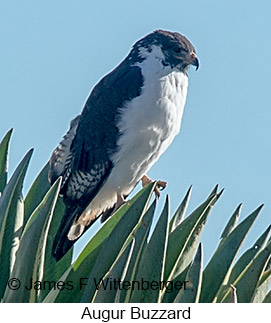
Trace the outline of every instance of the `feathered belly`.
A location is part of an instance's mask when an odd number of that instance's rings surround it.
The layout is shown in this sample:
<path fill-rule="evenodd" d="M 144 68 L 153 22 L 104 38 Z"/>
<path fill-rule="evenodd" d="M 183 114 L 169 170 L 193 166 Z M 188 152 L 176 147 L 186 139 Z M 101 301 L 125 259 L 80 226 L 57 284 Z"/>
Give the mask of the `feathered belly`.
<path fill-rule="evenodd" d="M 129 102 L 126 107 L 122 109 L 122 117 L 118 125 L 121 134 L 118 143 L 118 152 L 112 156 L 112 160 L 115 166 L 110 176 L 115 187 L 126 195 L 129 194 L 136 184 L 158 159 L 164 151 L 168 148 L 172 141 L 179 131 L 186 97 L 187 77 L 182 73 L 174 72 L 150 84 L 146 83 L 143 88 L 142 95 Z"/>
<path fill-rule="evenodd" d="M 118 149 L 111 157 L 114 166 L 106 182 L 89 206 L 89 209 L 105 210 L 110 208 L 116 203 L 117 195 L 125 196 L 129 195 L 142 176 L 148 172 L 164 151 L 168 148 L 172 141 L 179 131 L 186 97 L 187 81 L 186 75 L 175 72 L 149 84 L 146 81 L 141 95 L 134 99 L 121 109 L 120 118 L 118 125 L 120 133 L 119 139 L 117 143 Z"/>
<path fill-rule="evenodd" d="M 109 181 L 112 181 L 112 185 L 120 192 L 125 195 L 129 194 L 136 184 L 142 177 L 150 169 L 160 156 L 168 147 L 175 136 L 175 134 L 168 131 L 168 136 L 164 137 L 161 129 L 149 129 L 147 130 L 136 134 L 135 138 L 128 143 L 127 141 L 122 147 L 118 156 L 114 161 L 114 167 L 110 176 Z"/>

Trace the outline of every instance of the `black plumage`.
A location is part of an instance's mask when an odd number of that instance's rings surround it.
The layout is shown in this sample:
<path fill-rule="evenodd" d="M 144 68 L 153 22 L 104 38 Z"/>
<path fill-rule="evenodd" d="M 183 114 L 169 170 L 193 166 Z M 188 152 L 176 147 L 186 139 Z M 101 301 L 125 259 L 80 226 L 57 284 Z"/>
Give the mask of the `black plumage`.
<path fill-rule="evenodd" d="M 63 176 L 63 183 L 61 191 L 66 208 L 59 230 L 54 240 L 53 249 L 53 256 L 58 260 L 69 250 L 76 240 L 68 240 L 67 235 L 72 224 L 81 214 L 100 189 L 108 177 L 113 167 L 110 157 L 117 149 L 117 141 L 119 134 L 116 124 L 119 113 L 119 108 L 125 107 L 125 102 L 130 100 L 139 95 L 143 84 L 143 80 L 140 68 L 132 65 L 134 61 L 125 59 L 120 65 L 107 75 L 95 86 L 85 104 L 82 114 L 71 125 L 71 130 L 73 125 L 77 123 L 76 131 L 71 143 L 62 149 L 70 151 L 64 155 L 63 166 L 60 171 L 56 171 L 56 156 L 59 156 L 59 148 L 56 148 L 51 158 L 51 165 L 49 175 L 50 182 L 53 183 L 59 175 Z M 85 227 L 84 232 L 95 222 L 97 218 L 93 218 L 89 225 Z M 107 218 L 110 210 L 105 213 L 107 213 Z"/>

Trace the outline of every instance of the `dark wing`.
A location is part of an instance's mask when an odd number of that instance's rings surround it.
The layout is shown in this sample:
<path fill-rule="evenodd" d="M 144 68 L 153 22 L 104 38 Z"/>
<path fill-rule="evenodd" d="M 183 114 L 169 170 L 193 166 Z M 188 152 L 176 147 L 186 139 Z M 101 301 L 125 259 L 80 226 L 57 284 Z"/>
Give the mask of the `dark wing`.
<path fill-rule="evenodd" d="M 71 149 L 71 145 L 75 137 L 79 122 L 80 116 L 79 114 L 77 117 L 72 120 L 70 124 L 70 128 L 52 154 L 49 162 L 50 166 L 48 176 L 49 181 L 52 185 L 58 177 L 61 176 L 63 177 L 62 182 L 62 188 L 66 182 L 69 177 L 69 168 L 71 157 L 72 157 L 70 149 Z"/>
<path fill-rule="evenodd" d="M 56 259 L 60 259 L 70 248 L 76 240 L 71 241 L 67 239 L 67 235 L 72 224 L 82 213 L 90 202 L 96 195 L 108 177 L 114 165 L 112 163 L 109 156 L 116 151 L 119 132 L 116 123 L 119 116 L 119 108 L 124 107 L 125 102 L 139 95 L 143 84 L 143 80 L 140 68 L 135 66 L 131 67 L 124 61 L 114 70 L 100 81 L 95 87 L 91 93 L 76 126 L 76 120 L 73 130 L 70 129 L 70 139 L 75 132 L 75 134 L 69 148 L 61 155 L 66 156 L 58 164 L 54 162 L 59 154 L 59 152 L 52 155 L 52 159 L 50 171 L 52 182 L 59 176 L 63 176 L 63 185 L 61 189 L 61 193 L 66 206 L 66 210 L 56 237 L 54 243 L 53 250 L 53 254 Z M 96 220 L 96 217 L 84 231 Z"/>

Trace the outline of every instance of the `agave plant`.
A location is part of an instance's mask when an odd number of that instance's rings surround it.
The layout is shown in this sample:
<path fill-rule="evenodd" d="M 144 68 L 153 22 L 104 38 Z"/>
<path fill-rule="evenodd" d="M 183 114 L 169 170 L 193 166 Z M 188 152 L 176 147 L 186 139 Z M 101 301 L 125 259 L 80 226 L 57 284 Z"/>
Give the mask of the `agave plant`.
<path fill-rule="evenodd" d="M 147 186 L 140 191 L 111 217 L 92 238 L 81 253 L 72 264 L 72 249 L 57 263 L 51 256 L 52 243 L 65 209 L 59 193 L 61 182 L 60 177 L 51 188 L 47 180 L 48 164 L 42 169 L 24 199 L 22 195 L 22 187 L 32 151 L 27 152 L 7 183 L 9 143 L 12 131 L 10 130 L 0 144 L 0 241 L 0 298 L 2 302 L 192 302 L 271 302 L 271 294 L 269 290 L 271 279 L 271 242 L 269 238 L 270 225 L 250 249 L 245 252 L 237 259 L 238 252 L 247 234 L 260 212 L 262 205 L 238 224 L 241 208 L 240 204 L 230 218 L 221 236 L 220 243 L 207 265 L 203 269 L 203 249 L 200 239 L 210 212 L 222 194 L 216 186 L 204 202 L 190 214 L 186 215 L 187 208 L 191 193 L 191 186 L 174 215 L 170 219 L 169 200 L 168 196 L 154 229 L 152 229 L 157 202 L 153 193 L 155 183 Z"/>

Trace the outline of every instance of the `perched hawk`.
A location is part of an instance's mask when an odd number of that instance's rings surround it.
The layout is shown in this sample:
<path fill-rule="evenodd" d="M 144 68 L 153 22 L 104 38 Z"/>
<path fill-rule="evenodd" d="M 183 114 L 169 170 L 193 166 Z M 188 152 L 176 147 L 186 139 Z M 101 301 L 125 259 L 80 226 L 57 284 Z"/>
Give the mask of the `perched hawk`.
<path fill-rule="evenodd" d="M 66 253 L 77 239 L 101 216 L 102 221 L 118 209 L 140 180 L 144 185 L 150 181 L 146 174 L 160 156 L 169 146 L 174 138 L 179 133 L 187 92 L 188 81 L 187 72 L 189 65 L 194 65 L 198 70 L 199 64 L 194 47 L 187 38 L 176 32 L 158 30 L 151 33 L 135 43 L 127 57 L 111 72 L 101 79 L 91 92 L 86 102 L 82 113 L 71 122 L 70 128 L 59 145 L 52 154 L 50 161 L 49 179 L 52 184 L 60 175 L 64 178 L 60 193 L 67 207 L 53 245 L 53 255 L 57 261 Z M 163 187 L 166 182 L 157 182 Z"/>

